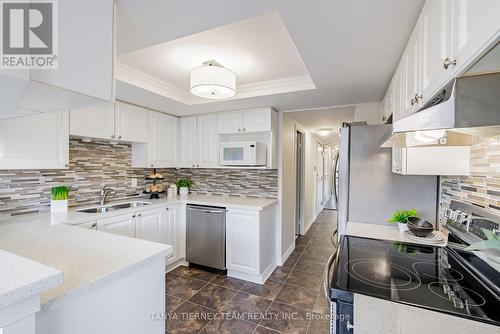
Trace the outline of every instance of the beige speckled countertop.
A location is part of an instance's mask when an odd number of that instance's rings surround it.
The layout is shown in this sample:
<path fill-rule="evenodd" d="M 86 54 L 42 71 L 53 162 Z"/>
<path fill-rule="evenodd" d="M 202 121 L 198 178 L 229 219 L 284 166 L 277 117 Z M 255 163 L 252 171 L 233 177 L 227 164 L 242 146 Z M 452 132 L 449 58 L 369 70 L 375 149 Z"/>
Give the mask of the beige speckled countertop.
<path fill-rule="evenodd" d="M 66 213 L 52 214 L 50 212 L 0 219 L 0 248 L 36 262 L 61 270 L 64 275 L 64 281 L 62 285 L 53 288 L 41 294 L 42 310 L 52 309 L 73 298 L 77 298 L 90 289 L 100 286 L 111 280 L 159 258 L 170 256 L 173 251 L 172 246 L 71 226 L 72 225 L 136 211 L 157 208 L 168 205 L 198 204 L 242 209 L 263 210 L 268 207 L 275 205 L 278 201 L 274 199 L 267 199 L 198 195 L 185 198 L 178 197 L 153 200 L 132 197 L 130 201 L 150 202 L 145 206 L 94 214 L 77 212 L 80 208 L 73 208 Z"/>

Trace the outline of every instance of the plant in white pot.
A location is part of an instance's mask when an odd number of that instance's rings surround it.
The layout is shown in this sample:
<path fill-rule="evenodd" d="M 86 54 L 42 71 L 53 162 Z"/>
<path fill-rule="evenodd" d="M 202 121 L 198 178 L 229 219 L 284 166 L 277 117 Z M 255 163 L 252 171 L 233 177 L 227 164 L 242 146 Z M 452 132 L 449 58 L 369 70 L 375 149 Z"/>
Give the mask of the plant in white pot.
<path fill-rule="evenodd" d="M 192 180 L 188 179 L 179 179 L 176 183 L 177 187 L 179 188 L 179 192 L 180 196 L 186 196 L 189 194 L 189 190 L 192 186 L 193 184 Z"/>
<path fill-rule="evenodd" d="M 56 213 L 63 212 L 67 212 L 68 208 L 68 197 L 70 189 L 70 187 L 66 186 L 56 186 L 51 189 L 51 212 Z"/>
<path fill-rule="evenodd" d="M 394 212 L 389 222 L 394 223 L 398 223 L 398 227 L 400 231 L 400 232 L 404 233 L 404 232 L 409 230 L 407 224 L 407 222 L 408 218 L 413 217 L 418 217 L 418 214 L 415 208 L 411 210 L 402 210 Z"/>

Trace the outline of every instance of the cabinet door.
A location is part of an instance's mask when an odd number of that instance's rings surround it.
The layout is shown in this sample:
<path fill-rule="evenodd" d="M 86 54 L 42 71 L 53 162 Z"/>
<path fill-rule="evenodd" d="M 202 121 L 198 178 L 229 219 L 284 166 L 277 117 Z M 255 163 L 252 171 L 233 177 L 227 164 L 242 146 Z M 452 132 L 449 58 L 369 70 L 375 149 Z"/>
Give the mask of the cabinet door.
<path fill-rule="evenodd" d="M 147 155 L 148 155 L 148 167 L 160 168 L 175 167 L 176 163 L 177 124 L 177 118 L 169 115 L 150 111 L 149 114 L 149 135 Z"/>
<path fill-rule="evenodd" d="M 271 131 L 271 110 L 266 108 L 266 109 L 247 111 L 243 112 L 243 127 L 242 132 L 260 132 Z"/>
<path fill-rule="evenodd" d="M 146 143 L 148 134 L 148 110 L 140 107 L 120 102 L 116 102 L 115 109 L 116 139 L 124 141 L 142 143 Z"/>
<path fill-rule="evenodd" d="M 104 139 L 115 139 L 115 110 L 114 103 L 107 102 L 109 103 L 102 103 L 91 107 L 70 111 L 70 134 L 76 136 Z"/>
<path fill-rule="evenodd" d="M 444 62 L 446 58 L 452 59 L 452 5 L 451 0 L 433 0 L 431 1 L 426 1 L 421 14 L 421 53 L 422 57 L 421 70 L 421 75 L 422 95 L 426 98 L 430 98 L 440 86 L 453 76 L 452 68 L 445 69 Z"/>
<path fill-rule="evenodd" d="M 406 148 L 398 147 L 393 147 L 392 150 L 392 172 L 397 174 L 401 174 L 405 175 L 406 173 Z"/>
<path fill-rule="evenodd" d="M 219 123 L 220 121 L 219 132 L 221 134 L 231 134 L 238 133 L 242 132 L 243 124 L 243 116 L 242 112 L 224 112 L 219 115 Z"/>
<path fill-rule="evenodd" d="M 0 169 L 64 169 L 69 167 L 69 116 L 67 111 L 60 112 L 50 112 L 0 121 Z"/>
<path fill-rule="evenodd" d="M 163 221 L 161 227 L 161 237 L 160 242 L 173 246 L 173 253 L 172 257 L 167 260 L 167 265 L 175 262 L 181 259 L 185 258 L 185 240 L 186 236 L 185 227 L 185 218 L 183 219 L 182 211 L 180 207 L 174 206 L 170 206 L 164 209 Z"/>
<path fill-rule="evenodd" d="M 135 214 L 125 214 L 127 215 L 122 215 L 114 217 L 103 219 L 97 221 L 97 230 L 100 231 L 112 233 L 131 237 L 135 237 Z"/>
<path fill-rule="evenodd" d="M 66 0 L 58 1 L 59 31 L 59 62 L 57 70 L 30 70 L 31 79 L 107 101 L 114 101 L 114 74 L 115 50 L 114 37 L 114 27 L 115 23 L 114 12 L 114 1 L 110 0 Z"/>
<path fill-rule="evenodd" d="M 198 143 L 197 138 L 197 117 L 187 117 L 179 119 L 179 141 L 178 145 L 179 149 L 178 166 L 181 167 L 197 167 L 198 163 L 197 148 Z"/>
<path fill-rule="evenodd" d="M 419 60 L 420 52 L 419 54 L 420 40 L 420 18 L 416 25 L 406 48 L 403 58 L 404 82 L 405 87 L 404 90 L 404 112 L 403 117 L 413 114 L 419 107 L 418 101 L 416 101 L 416 97 L 420 98 L 420 83 L 419 79 L 420 67 Z"/>
<path fill-rule="evenodd" d="M 136 232 L 135 237 L 142 239 L 156 242 L 160 242 L 161 230 L 161 210 L 147 210 L 136 214 L 136 219 L 135 226 Z"/>
<path fill-rule="evenodd" d="M 218 123 L 218 119 L 217 115 L 213 114 L 214 115 L 198 116 L 198 159 L 199 167 L 219 167 L 219 144 Z"/>
<path fill-rule="evenodd" d="M 395 73 L 393 81 L 394 97 L 393 122 L 398 120 L 402 118 L 404 111 L 404 92 L 403 90 L 404 86 L 402 66 L 398 66 L 398 68 Z"/>
<path fill-rule="evenodd" d="M 454 54 L 453 58 L 458 62 L 454 70 L 458 70 L 468 63 L 471 59 L 492 43 L 500 31 L 500 1 L 496 0 L 457 0 L 453 2 L 454 6 Z"/>
<path fill-rule="evenodd" d="M 248 273 L 259 274 L 259 211 L 232 209 L 227 211 L 226 218 L 226 268 Z"/>

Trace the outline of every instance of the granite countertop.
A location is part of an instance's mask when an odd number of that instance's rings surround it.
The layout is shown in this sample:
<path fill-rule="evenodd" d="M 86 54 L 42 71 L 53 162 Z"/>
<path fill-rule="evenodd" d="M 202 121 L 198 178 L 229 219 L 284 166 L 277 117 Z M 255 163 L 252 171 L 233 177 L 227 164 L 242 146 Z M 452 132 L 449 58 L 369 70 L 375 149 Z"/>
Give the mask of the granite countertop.
<path fill-rule="evenodd" d="M 30 260 L 0 249 L 0 309 L 22 301 L 59 285 L 63 283 L 63 273 L 59 270 Z"/>

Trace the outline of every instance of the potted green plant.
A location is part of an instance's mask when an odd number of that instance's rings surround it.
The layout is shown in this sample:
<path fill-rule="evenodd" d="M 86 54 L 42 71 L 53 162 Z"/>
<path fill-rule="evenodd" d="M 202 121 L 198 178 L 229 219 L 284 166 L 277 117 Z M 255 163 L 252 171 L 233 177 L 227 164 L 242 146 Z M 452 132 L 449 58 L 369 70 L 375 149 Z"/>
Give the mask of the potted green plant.
<path fill-rule="evenodd" d="M 407 221 L 408 218 L 413 217 L 418 217 L 418 214 L 415 208 L 410 210 L 402 210 L 394 212 L 389 222 L 394 223 L 398 223 L 398 227 L 399 229 L 402 233 L 408 230 Z"/>
<path fill-rule="evenodd" d="M 58 212 L 67 212 L 68 208 L 68 199 L 70 188 L 71 187 L 65 186 L 56 186 L 51 188 L 51 212 L 57 213 Z"/>
<path fill-rule="evenodd" d="M 191 188 L 193 184 L 192 180 L 188 179 L 179 179 L 176 183 L 177 187 L 179 188 L 179 192 L 180 196 L 187 196 L 189 192 L 190 187 Z"/>

